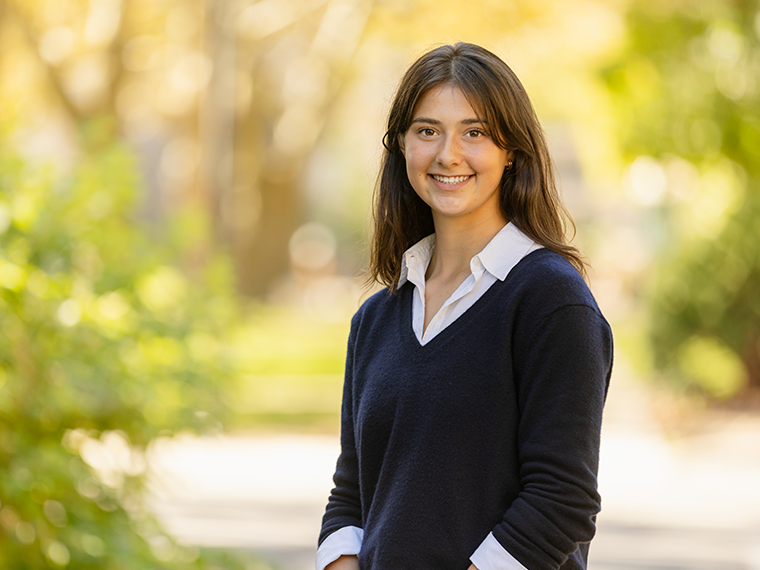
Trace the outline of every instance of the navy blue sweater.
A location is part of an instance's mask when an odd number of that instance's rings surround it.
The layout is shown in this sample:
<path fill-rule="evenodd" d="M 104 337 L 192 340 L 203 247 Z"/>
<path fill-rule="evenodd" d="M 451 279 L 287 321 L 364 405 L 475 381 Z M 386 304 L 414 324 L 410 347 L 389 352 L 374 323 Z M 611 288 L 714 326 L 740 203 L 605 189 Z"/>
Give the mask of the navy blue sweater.
<path fill-rule="evenodd" d="M 349 339 L 342 412 L 341 451 L 334 477 L 335 485 L 326 508 L 319 543 L 341 527 L 353 525 L 365 529 L 359 561 L 362 570 L 467 570 L 470 556 L 491 531 L 500 544 L 529 570 L 585 569 L 589 542 L 595 533 L 595 516 L 601 507 L 596 482 L 602 409 L 611 372 L 613 335 L 582 278 L 562 256 L 542 248 L 524 257 L 503 282 L 497 281 L 472 307 L 423 347 L 412 331 L 412 286 L 409 282 L 392 295 L 383 290 L 367 300 L 353 318 Z"/>

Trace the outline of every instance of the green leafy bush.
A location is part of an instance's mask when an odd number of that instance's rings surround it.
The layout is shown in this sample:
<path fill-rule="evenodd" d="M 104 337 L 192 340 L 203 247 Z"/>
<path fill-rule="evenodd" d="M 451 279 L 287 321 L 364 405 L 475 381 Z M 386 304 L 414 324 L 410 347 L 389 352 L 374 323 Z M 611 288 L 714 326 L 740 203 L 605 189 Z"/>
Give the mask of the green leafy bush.
<path fill-rule="evenodd" d="M 641 220 L 645 235 L 657 251 L 657 262 L 647 299 L 651 324 L 650 337 L 654 363 L 671 381 L 714 397 L 732 397 L 745 387 L 760 389 L 760 240 L 756 231 L 760 207 L 760 86 L 757 80 L 760 57 L 760 25 L 757 2 L 718 0 L 708 3 L 695 0 L 667 3 L 650 0 L 635 0 L 626 7 L 627 34 L 622 51 L 603 73 L 616 107 L 623 149 L 635 167 L 637 157 L 655 166 L 665 184 L 661 202 L 651 205 Z M 651 192 L 652 178 L 644 175 L 639 181 L 645 192 Z"/>
<path fill-rule="evenodd" d="M 231 376 L 220 340 L 233 322 L 234 299 L 224 265 L 210 263 L 211 270 L 190 279 L 172 264 L 179 253 L 176 248 L 158 245 L 131 220 L 138 181 L 132 155 L 120 146 L 109 146 L 81 159 L 70 175 L 60 176 L 51 170 L 26 162 L 0 147 L 0 568 L 86 568 L 109 569 L 242 567 L 226 553 L 200 553 L 173 543 L 144 509 L 141 498 L 145 447 L 153 438 L 183 430 L 202 432 L 217 429 L 226 412 L 220 393 Z"/>

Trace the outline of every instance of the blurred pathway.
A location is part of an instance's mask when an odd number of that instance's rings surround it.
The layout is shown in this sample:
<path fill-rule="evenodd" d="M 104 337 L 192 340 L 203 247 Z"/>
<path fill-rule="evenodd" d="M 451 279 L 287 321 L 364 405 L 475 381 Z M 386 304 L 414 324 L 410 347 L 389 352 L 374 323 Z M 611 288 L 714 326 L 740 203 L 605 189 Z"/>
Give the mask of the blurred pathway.
<path fill-rule="evenodd" d="M 598 522 L 598 533 L 591 549 L 590 570 L 760 570 L 760 417 L 736 416 L 702 430 L 702 435 L 668 442 L 657 428 L 646 395 L 619 371 L 613 382 L 606 413 L 599 480 L 604 506 Z M 151 487 L 153 508 L 168 530 L 184 542 L 198 545 L 235 547 L 257 552 L 284 570 L 312 570 L 316 539 L 338 449 L 337 436 L 277 436 L 247 436 L 167 440 L 156 446 L 150 460 L 155 474 Z"/>
<path fill-rule="evenodd" d="M 597 536 L 591 546 L 589 570 L 760 570 L 760 416 L 731 414 L 720 420 L 714 417 L 694 435 L 669 441 L 664 436 L 652 414 L 650 401 L 640 386 L 627 378 L 623 369 L 614 377 L 605 413 L 599 481 L 604 507 L 599 517 Z"/>

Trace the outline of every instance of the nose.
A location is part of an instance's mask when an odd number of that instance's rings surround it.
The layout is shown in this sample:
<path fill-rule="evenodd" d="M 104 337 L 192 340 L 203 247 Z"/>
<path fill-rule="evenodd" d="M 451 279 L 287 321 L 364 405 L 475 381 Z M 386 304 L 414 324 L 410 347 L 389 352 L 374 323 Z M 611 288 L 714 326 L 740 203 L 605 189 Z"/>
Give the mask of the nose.
<path fill-rule="evenodd" d="M 441 138 L 441 142 L 436 159 L 441 166 L 446 168 L 458 164 L 461 160 L 461 147 L 460 142 L 457 136 L 453 134 L 450 134 Z"/>

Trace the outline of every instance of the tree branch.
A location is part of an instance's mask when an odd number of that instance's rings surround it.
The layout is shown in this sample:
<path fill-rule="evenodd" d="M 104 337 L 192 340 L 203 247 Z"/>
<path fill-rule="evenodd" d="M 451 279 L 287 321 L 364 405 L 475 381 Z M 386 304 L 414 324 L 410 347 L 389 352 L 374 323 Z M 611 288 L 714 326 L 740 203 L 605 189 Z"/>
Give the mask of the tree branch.
<path fill-rule="evenodd" d="M 57 96 L 61 104 L 73 120 L 76 122 L 83 120 L 84 116 L 68 97 L 63 86 L 61 79 L 50 64 L 42 58 L 38 48 L 39 41 L 32 27 L 19 9 L 13 6 L 11 2 L 5 1 L 5 8 L 9 15 L 15 19 L 28 43 L 30 48 L 45 71 L 51 87 Z"/>

